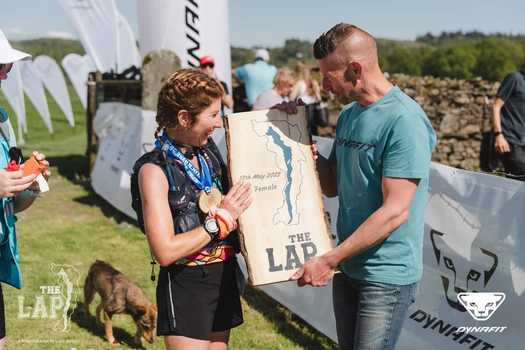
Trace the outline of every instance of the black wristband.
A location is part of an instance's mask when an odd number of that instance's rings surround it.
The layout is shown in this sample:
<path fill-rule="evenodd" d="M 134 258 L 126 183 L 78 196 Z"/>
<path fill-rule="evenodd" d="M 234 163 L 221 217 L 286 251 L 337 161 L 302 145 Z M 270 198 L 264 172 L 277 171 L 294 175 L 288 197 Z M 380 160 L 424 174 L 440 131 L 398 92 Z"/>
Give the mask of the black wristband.
<path fill-rule="evenodd" d="M 209 235 L 212 240 L 216 238 L 219 233 L 219 226 L 215 218 L 211 216 L 209 216 L 205 219 L 204 226 L 203 224 L 204 229 Z"/>
<path fill-rule="evenodd" d="M 502 135 L 502 132 L 500 131 L 496 131 L 492 133 L 495 135 L 493 136 L 497 136 Z"/>

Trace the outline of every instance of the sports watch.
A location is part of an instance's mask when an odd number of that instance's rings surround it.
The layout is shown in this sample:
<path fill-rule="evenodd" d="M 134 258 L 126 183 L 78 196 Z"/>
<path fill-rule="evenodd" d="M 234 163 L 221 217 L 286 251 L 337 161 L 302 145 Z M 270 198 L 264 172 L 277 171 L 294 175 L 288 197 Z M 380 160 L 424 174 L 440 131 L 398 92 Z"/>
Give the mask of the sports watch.
<path fill-rule="evenodd" d="M 216 238 L 219 233 L 220 229 L 216 219 L 212 216 L 208 216 L 205 220 L 204 224 L 204 228 L 205 230 L 210 236 L 212 240 Z"/>

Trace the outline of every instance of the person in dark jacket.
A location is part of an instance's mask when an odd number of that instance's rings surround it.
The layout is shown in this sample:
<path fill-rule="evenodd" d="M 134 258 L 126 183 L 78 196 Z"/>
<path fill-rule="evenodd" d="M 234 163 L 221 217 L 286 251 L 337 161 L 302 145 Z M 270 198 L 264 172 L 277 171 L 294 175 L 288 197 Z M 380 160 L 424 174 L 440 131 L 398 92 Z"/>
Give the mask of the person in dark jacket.
<path fill-rule="evenodd" d="M 496 151 L 500 154 L 503 165 L 508 176 L 525 182 L 525 71 L 518 71 L 509 74 L 504 79 L 498 91 L 493 106 L 493 116 L 492 120 Z"/>

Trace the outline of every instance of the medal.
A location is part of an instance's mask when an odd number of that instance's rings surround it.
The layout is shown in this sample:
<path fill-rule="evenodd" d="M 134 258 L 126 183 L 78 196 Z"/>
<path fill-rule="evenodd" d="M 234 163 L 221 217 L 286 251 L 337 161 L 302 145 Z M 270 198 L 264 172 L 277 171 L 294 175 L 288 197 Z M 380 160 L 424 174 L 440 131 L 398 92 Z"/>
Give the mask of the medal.
<path fill-rule="evenodd" d="M 182 164 L 185 172 L 198 189 L 201 190 L 198 199 L 198 204 L 203 213 L 208 213 L 213 208 L 218 206 L 222 199 L 222 194 L 217 187 L 213 187 L 213 183 L 210 169 L 203 155 L 198 152 L 196 153 L 201 171 L 199 171 L 181 152 L 170 140 L 165 133 L 155 143 L 156 149 L 166 152 L 167 156 L 171 158 L 176 159 Z"/>
<path fill-rule="evenodd" d="M 208 194 L 204 190 L 200 192 L 198 200 L 199 207 L 202 212 L 206 214 L 213 208 L 219 206 L 221 202 L 222 198 L 222 194 L 216 187 L 212 187 Z"/>

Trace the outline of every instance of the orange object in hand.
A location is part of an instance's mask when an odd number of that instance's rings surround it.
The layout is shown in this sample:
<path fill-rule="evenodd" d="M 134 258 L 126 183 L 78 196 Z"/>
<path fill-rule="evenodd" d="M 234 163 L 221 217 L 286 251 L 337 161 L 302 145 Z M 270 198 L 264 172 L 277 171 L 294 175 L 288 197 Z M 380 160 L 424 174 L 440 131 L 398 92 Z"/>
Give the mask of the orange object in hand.
<path fill-rule="evenodd" d="M 26 176 L 33 174 L 38 175 L 42 173 L 45 169 L 45 166 L 40 163 L 34 156 L 32 156 L 24 162 L 21 168 L 23 172 L 23 175 Z"/>

